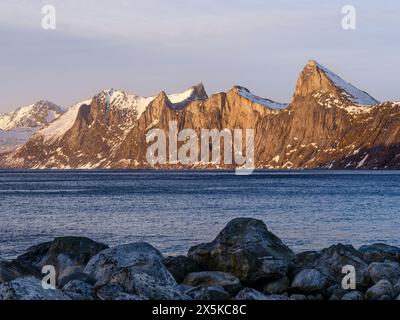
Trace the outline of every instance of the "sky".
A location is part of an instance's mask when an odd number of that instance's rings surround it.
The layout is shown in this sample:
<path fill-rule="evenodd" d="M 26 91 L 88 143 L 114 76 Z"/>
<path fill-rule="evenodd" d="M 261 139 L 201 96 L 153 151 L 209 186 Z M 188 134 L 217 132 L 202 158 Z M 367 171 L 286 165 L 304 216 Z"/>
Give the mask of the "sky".
<path fill-rule="evenodd" d="M 314 59 L 379 100 L 400 100 L 400 23 L 400 2 L 396 0 L 348 0 L 344 1 L 328 0 L 153 0 L 134 1 L 130 0 L 0 0 L 0 112 L 6 112 L 45 99 L 65 107 L 93 96 L 104 89 L 113 88 L 144 96 L 152 96 L 163 90 L 169 93 L 182 91 L 202 81 L 208 94 L 228 90 L 234 85 L 244 86 L 259 96 L 282 102 L 290 102 L 299 73 L 309 59 Z M 356 29 L 346 30 L 342 28 L 342 7 L 351 4 L 356 10 Z M 56 30 L 42 29 L 43 5 L 53 5 L 56 11 Z"/>

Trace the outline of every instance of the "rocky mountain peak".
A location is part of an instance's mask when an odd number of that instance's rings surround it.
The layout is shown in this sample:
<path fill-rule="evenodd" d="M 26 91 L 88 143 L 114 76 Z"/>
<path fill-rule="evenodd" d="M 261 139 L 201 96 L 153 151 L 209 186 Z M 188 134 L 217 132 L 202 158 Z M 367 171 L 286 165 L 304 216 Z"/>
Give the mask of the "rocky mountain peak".
<path fill-rule="evenodd" d="M 34 128 L 41 127 L 54 120 L 64 112 L 64 109 L 57 105 L 49 101 L 45 100 L 41 100 L 33 104 L 19 108 L 14 111 L 0 114 L 0 129 L 5 131 L 12 130 L 19 128 Z"/>
<path fill-rule="evenodd" d="M 380 103 L 366 92 L 359 89 L 344 80 L 339 76 L 314 60 L 309 60 L 305 67 L 303 69 L 298 79 L 294 96 L 294 100 L 319 95 L 327 94 L 334 98 L 338 99 L 342 102 L 349 105 L 374 105 Z"/>

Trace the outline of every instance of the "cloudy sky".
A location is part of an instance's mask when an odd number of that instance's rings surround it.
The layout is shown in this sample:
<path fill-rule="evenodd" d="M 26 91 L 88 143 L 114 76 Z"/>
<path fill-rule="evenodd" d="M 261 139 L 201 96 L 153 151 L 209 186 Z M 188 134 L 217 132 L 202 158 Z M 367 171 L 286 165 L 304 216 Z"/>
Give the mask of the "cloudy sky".
<path fill-rule="evenodd" d="M 344 1 L 296 0 L 145 0 L 141 1 L 123 0 L 0 0 L 0 96 L 0 112 L 5 112 L 41 99 L 47 99 L 64 106 L 89 97 L 106 88 L 116 88 L 140 95 L 153 95 L 163 90 L 170 92 L 181 91 L 199 82 L 204 82 L 207 92 L 225 91 L 235 84 L 246 86 L 255 94 L 283 102 L 290 101 L 298 74 L 309 59 L 315 59 L 357 86 L 367 91 L 380 100 L 400 100 L 400 23 L 400 2 L 396 0 L 348 0 Z M 349 4 L 355 6 L 357 15 L 356 30 L 343 30 L 342 25 L 342 7 Z M 52 4 L 56 9 L 56 30 L 44 30 L 41 25 L 43 5 Z"/>

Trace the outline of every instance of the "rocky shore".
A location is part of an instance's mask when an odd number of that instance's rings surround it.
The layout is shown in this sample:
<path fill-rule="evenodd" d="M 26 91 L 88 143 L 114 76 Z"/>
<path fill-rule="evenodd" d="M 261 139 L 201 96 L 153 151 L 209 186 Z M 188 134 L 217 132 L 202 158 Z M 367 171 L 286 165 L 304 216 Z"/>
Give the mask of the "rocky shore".
<path fill-rule="evenodd" d="M 340 244 L 318 251 L 310 251 L 296 254 L 277 237 L 269 231 L 263 221 L 247 218 L 238 218 L 229 222 L 226 226 L 212 242 L 191 247 L 187 256 L 165 257 L 155 248 L 147 243 L 141 242 L 122 245 L 110 248 L 106 245 L 87 238 L 77 237 L 65 237 L 31 247 L 22 255 L 11 261 L 0 261 L 0 300 L 230 300 L 400 300 L 400 248 L 382 244 L 367 245 L 356 250 L 353 246 Z M 56 289 L 44 289 L 42 285 L 42 266 L 53 266 L 56 271 Z M 343 271 L 343 267 L 351 265 L 355 271 L 355 288 L 345 290 L 342 285 L 343 278 L 347 275 Z"/>

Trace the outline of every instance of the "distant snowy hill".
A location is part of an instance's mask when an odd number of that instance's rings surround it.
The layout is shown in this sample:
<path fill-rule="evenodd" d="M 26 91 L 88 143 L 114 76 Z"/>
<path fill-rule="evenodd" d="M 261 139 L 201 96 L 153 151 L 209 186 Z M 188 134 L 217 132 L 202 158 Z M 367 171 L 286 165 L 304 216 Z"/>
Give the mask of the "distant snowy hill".
<path fill-rule="evenodd" d="M 60 116 L 64 111 L 62 108 L 51 102 L 43 100 L 34 104 L 22 107 L 12 112 L 6 113 L 0 113 L 0 152 L 9 151 L 16 148 L 16 147 L 25 143 L 33 134 L 44 126 Z"/>

